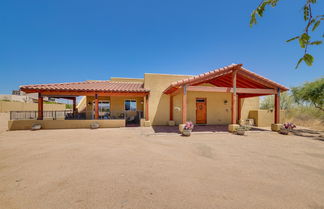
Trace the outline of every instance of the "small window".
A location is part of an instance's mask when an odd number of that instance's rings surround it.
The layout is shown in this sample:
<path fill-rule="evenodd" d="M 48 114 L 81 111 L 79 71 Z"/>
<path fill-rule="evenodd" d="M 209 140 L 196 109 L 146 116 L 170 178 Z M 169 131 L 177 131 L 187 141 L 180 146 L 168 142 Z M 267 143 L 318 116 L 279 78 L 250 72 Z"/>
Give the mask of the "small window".
<path fill-rule="evenodd" d="M 196 102 L 199 103 L 204 103 L 205 101 L 205 99 L 196 99 Z"/>
<path fill-rule="evenodd" d="M 136 100 L 125 100 L 125 111 L 136 111 L 137 107 L 136 109 Z"/>

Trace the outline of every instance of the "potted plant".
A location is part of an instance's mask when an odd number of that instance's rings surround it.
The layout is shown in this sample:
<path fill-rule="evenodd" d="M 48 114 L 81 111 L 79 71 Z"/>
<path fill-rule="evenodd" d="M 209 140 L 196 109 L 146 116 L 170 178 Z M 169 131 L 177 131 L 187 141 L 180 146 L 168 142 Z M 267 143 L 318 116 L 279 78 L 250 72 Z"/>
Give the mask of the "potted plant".
<path fill-rule="evenodd" d="M 288 123 L 284 123 L 282 127 L 280 129 L 279 133 L 284 135 L 288 135 L 290 131 L 291 132 L 295 127 L 296 129 L 296 125 L 290 122 L 286 122 Z"/>
<path fill-rule="evenodd" d="M 245 133 L 245 131 L 247 131 L 251 129 L 249 126 L 247 126 L 243 125 L 243 126 L 238 127 L 235 132 L 235 134 L 240 135 L 244 135 Z"/>
<path fill-rule="evenodd" d="M 185 136 L 190 136 L 191 134 L 192 129 L 193 131 L 194 126 L 192 122 L 190 120 L 188 123 L 187 121 L 182 132 L 182 135 Z"/>

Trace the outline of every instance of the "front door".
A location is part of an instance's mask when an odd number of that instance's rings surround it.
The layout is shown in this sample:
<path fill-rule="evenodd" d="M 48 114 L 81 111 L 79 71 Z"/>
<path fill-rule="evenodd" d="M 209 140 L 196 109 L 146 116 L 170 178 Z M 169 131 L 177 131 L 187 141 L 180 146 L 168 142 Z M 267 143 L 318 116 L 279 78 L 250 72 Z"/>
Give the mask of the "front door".
<path fill-rule="evenodd" d="M 204 98 L 197 98 L 196 101 L 196 124 L 206 124 L 207 122 L 207 112 L 206 99 Z"/>

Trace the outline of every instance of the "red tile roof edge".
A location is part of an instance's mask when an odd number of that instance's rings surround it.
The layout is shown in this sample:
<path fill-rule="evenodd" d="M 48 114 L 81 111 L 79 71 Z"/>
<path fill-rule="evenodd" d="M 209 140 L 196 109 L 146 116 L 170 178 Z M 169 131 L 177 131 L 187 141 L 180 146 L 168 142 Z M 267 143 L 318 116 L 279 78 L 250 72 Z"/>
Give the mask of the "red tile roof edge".
<path fill-rule="evenodd" d="M 21 91 L 28 90 L 37 90 L 54 91 L 58 91 L 56 90 L 63 91 L 88 91 L 109 92 L 149 92 L 150 90 L 144 88 L 144 83 L 142 82 L 132 82 L 126 81 L 128 82 L 122 81 L 84 81 L 82 82 L 74 82 L 58 83 L 44 84 L 26 85 L 22 85 L 19 87 Z M 73 88 L 69 88 L 69 86 L 77 85 L 81 84 L 97 84 L 95 83 L 99 83 L 120 84 L 126 84 L 124 85 L 132 84 L 136 84 L 141 85 L 141 87 L 137 87 L 134 89 L 129 88 L 129 87 L 125 89 L 107 89 L 97 88 L 99 89 L 93 88 Z M 66 86 L 62 88 L 59 88 L 63 86 Z"/>

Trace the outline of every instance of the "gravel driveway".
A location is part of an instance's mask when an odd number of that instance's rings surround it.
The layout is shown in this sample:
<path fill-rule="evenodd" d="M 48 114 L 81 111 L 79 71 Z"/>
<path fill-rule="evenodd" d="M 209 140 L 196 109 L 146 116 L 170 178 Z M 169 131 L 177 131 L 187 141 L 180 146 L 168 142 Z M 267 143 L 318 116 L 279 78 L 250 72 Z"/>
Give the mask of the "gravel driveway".
<path fill-rule="evenodd" d="M 171 209 L 244 208 L 317 209 L 324 208 L 324 142 L 311 137 L 293 136 L 284 136 L 271 132 L 249 132 L 247 136 L 238 136 L 227 133 L 197 133 L 188 138 L 172 134 L 152 134 L 152 128 L 119 128 L 121 129 L 71 130 L 13 131 L 0 133 L 0 209 L 24 209 L 28 208 L 43 209 L 91 209 L 118 208 L 141 209 Z"/>

